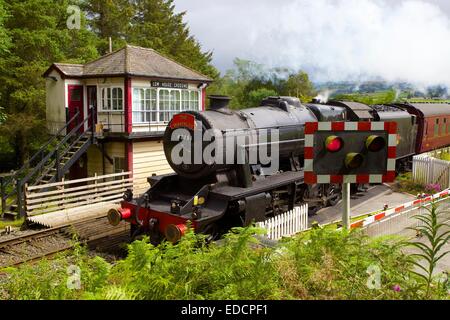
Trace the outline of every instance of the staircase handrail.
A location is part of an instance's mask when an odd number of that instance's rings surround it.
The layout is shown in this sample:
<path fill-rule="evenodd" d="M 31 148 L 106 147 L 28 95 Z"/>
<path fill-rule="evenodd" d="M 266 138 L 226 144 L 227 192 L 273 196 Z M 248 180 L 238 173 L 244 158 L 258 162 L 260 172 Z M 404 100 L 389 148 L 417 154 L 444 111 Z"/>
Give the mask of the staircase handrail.
<path fill-rule="evenodd" d="M 61 128 L 59 129 L 55 135 L 51 138 L 27 161 L 24 164 L 21 168 L 12 173 L 8 180 L 5 181 L 5 185 L 11 184 L 13 180 L 27 169 L 28 169 L 30 165 L 39 155 L 43 153 L 46 149 L 53 141 L 57 139 L 57 138 L 67 127 L 71 125 L 73 121 L 79 117 L 80 112 L 81 111 L 77 110 L 75 115 Z M 8 197 L 12 194 L 10 194 L 5 197 Z"/>
<path fill-rule="evenodd" d="M 53 150 L 48 153 L 46 157 L 41 160 L 38 165 L 36 165 L 32 171 L 23 179 L 20 182 L 22 186 L 29 181 L 32 176 L 37 173 L 48 160 L 59 150 L 62 145 L 68 141 L 71 137 L 75 135 L 78 130 L 89 120 L 90 120 L 91 114 L 89 114 L 86 118 L 75 127 L 65 136 L 63 140 L 61 140 Z"/>

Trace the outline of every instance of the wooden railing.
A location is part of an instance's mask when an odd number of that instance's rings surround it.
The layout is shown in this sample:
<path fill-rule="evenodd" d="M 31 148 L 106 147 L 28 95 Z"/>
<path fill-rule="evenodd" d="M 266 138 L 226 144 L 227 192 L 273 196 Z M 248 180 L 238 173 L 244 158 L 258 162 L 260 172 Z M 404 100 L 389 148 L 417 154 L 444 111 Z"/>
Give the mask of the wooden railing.
<path fill-rule="evenodd" d="M 25 186 L 25 208 L 27 216 L 31 216 L 41 214 L 93 205 L 114 202 L 119 202 L 122 198 L 124 192 L 128 189 L 132 189 L 133 185 L 133 178 L 130 176 L 131 172 L 120 173 L 98 176 L 88 178 L 51 183 L 43 185 L 29 186 Z"/>

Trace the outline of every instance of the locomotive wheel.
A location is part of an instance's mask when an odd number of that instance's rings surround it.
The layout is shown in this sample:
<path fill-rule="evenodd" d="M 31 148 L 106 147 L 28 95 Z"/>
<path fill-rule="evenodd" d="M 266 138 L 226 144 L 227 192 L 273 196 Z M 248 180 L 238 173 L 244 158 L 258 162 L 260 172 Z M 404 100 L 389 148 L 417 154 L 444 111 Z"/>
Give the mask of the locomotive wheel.
<path fill-rule="evenodd" d="M 331 184 L 325 187 L 324 188 L 324 195 L 327 199 L 326 205 L 329 206 L 334 206 L 339 202 L 342 197 L 342 194 L 340 189 L 338 186 L 338 185 Z"/>
<path fill-rule="evenodd" d="M 131 240 L 131 242 L 133 242 L 137 240 L 142 240 L 145 235 L 145 232 L 142 231 L 141 227 L 137 226 L 133 224 L 131 224 L 130 234 Z"/>
<path fill-rule="evenodd" d="M 201 232 L 207 236 L 206 238 L 206 242 L 209 243 L 213 241 L 218 240 L 220 237 L 219 228 L 217 224 L 215 223 L 213 223 L 209 225 Z"/>

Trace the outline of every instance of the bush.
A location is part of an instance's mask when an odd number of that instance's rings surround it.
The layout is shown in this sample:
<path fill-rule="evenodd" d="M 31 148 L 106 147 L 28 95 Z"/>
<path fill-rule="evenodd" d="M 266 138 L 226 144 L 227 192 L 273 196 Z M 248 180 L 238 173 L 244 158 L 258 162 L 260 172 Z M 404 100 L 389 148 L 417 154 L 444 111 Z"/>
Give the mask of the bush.
<path fill-rule="evenodd" d="M 259 228 L 235 228 L 221 242 L 207 245 L 204 236 L 189 231 L 179 244 L 164 243 L 156 247 L 148 243 L 148 239 L 136 241 L 129 245 L 129 256 L 113 266 L 98 257 L 90 258 L 82 248 L 78 247 L 74 255 L 50 261 L 41 261 L 35 265 L 7 269 L 5 277 L 0 277 L 0 298 L 7 299 L 202 299 L 249 299 L 254 300 L 277 299 L 415 299 L 419 297 L 417 281 L 409 271 L 414 264 L 401 250 L 401 241 L 396 238 L 369 239 L 360 233 L 321 229 L 311 230 L 308 234 L 283 241 L 277 248 L 266 248 L 259 243 L 253 234 L 262 232 Z M 68 288 L 72 274 L 68 270 L 75 265 L 81 272 L 79 288 Z"/>
<path fill-rule="evenodd" d="M 430 192 L 426 190 L 426 186 L 420 183 L 415 182 L 412 180 L 412 176 L 411 172 L 407 172 L 409 173 L 404 173 L 399 175 L 396 180 L 396 184 L 393 187 L 394 190 L 398 192 L 404 192 L 409 193 L 415 195 Z"/>
<path fill-rule="evenodd" d="M 428 193 L 435 194 L 441 191 L 442 191 L 441 186 L 440 184 L 429 184 L 425 186 L 425 191 Z"/>

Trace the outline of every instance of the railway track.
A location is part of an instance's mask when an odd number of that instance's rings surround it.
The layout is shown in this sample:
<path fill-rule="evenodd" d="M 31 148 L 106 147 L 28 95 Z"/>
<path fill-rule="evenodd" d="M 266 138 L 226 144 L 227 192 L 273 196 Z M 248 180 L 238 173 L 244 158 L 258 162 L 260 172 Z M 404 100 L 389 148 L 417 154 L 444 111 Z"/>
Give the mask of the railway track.
<path fill-rule="evenodd" d="M 124 223 L 116 227 L 111 226 L 105 217 L 78 222 L 70 226 L 59 227 L 31 232 L 1 241 L 0 237 L 0 267 L 16 266 L 28 262 L 50 257 L 73 248 L 77 241 L 86 244 L 90 249 L 103 252 L 107 252 L 119 248 L 121 244 L 129 241 L 129 226 Z"/>

